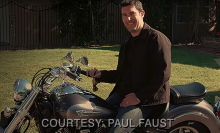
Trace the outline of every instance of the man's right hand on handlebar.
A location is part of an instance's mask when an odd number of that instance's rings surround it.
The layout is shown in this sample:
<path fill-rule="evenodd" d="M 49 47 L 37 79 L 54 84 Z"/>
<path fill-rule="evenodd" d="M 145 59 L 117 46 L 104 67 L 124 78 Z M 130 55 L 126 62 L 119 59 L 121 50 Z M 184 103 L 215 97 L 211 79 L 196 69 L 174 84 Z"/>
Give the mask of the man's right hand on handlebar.
<path fill-rule="evenodd" d="M 95 68 L 94 68 L 90 70 L 85 71 L 87 72 L 86 73 L 87 76 L 91 76 L 93 78 L 100 78 L 101 76 L 101 72 Z"/>

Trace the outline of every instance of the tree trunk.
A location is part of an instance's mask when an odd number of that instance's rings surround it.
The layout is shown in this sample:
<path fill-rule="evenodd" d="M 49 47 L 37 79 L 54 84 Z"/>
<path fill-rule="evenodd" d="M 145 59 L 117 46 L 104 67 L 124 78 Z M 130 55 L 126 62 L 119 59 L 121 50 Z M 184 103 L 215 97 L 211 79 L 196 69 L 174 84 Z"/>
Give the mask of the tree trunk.
<path fill-rule="evenodd" d="M 216 12 L 215 16 L 216 14 L 216 20 L 217 24 L 216 22 L 216 28 L 215 32 L 218 32 L 219 30 L 219 13 L 218 9 L 219 11 L 219 6 L 217 0 L 215 0 Z"/>
<path fill-rule="evenodd" d="M 88 0 L 88 5 L 90 10 L 91 16 L 91 22 L 92 26 L 91 24 L 92 33 L 91 40 L 92 40 L 96 39 L 93 37 L 95 37 L 94 24 L 94 18 L 93 13 L 91 0 Z"/>
<path fill-rule="evenodd" d="M 199 22 L 200 15 L 199 14 L 199 6 L 200 8 L 199 0 L 196 0 L 196 2 L 195 7 L 193 13 L 194 11 L 194 20 L 192 32 L 191 43 L 198 44 L 199 42 L 198 34 Z"/>

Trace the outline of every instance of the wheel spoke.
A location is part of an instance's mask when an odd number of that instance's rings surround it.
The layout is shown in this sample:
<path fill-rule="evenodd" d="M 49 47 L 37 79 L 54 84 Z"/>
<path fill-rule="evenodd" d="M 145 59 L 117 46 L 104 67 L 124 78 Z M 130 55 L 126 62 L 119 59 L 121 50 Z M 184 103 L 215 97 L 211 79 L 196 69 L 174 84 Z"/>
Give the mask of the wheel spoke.
<path fill-rule="evenodd" d="M 183 128 L 180 128 L 179 131 L 179 133 L 183 133 Z"/>
<path fill-rule="evenodd" d="M 170 132 L 168 133 L 199 133 L 195 128 L 188 126 L 180 126 L 182 127 L 178 127 L 174 129 Z"/>
<path fill-rule="evenodd" d="M 183 132 L 188 133 L 192 132 L 190 131 L 192 130 L 187 129 Z"/>

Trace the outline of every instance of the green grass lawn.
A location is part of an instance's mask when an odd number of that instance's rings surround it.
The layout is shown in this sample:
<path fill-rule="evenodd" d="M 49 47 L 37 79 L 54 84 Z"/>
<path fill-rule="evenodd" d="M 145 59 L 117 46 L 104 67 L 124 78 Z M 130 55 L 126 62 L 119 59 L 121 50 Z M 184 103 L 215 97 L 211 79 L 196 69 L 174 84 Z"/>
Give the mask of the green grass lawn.
<path fill-rule="evenodd" d="M 116 69 L 119 49 L 119 47 L 116 46 L 112 47 L 87 48 L 83 49 L 56 49 L 34 50 L 8 51 L 0 51 L 0 95 L 0 108 L 1 112 L 6 106 L 14 107 L 13 94 L 13 87 L 14 83 L 17 78 L 23 78 L 31 82 L 32 78 L 37 71 L 42 68 L 49 67 L 60 66 L 60 59 L 66 55 L 68 51 L 72 51 L 74 54 L 74 58 L 77 59 L 83 55 L 88 57 L 90 66 L 86 67 L 79 63 L 82 69 L 86 70 L 87 69 L 96 68 L 100 70 L 107 69 L 107 70 Z M 170 80 L 170 85 L 182 85 L 193 82 L 199 82 L 205 85 L 208 93 L 205 99 L 209 102 L 214 103 L 214 96 L 216 95 L 220 96 L 220 68 L 213 59 L 216 59 L 217 57 L 201 53 L 188 50 L 181 47 L 176 46 L 172 48 L 172 72 Z M 104 99 L 106 98 L 114 86 L 114 84 L 101 83 L 97 86 L 100 90 L 94 93 L 96 94 Z M 92 79 L 82 75 L 83 80 L 82 82 L 78 82 L 71 80 L 69 81 L 75 83 L 88 90 L 92 91 Z M 59 84 L 58 80 L 54 86 Z"/>

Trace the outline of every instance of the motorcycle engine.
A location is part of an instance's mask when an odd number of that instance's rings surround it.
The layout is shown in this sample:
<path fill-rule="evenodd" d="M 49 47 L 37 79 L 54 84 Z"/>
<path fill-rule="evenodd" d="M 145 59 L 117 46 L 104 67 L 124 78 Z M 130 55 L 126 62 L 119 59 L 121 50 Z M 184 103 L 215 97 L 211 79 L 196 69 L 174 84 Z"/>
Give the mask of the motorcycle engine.
<path fill-rule="evenodd" d="M 110 131 L 110 129 L 103 125 L 104 126 L 99 127 L 85 128 L 79 130 L 80 132 L 81 133 L 92 133 L 90 132 L 95 133 L 109 133 Z"/>
<path fill-rule="evenodd" d="M 0 126 L 4 128 L 6 128 L 10 123 L 14 117 L 17 111 L 17 109 L 15 108 L 6 107 L 4 111 L 1 112 Z"/>

